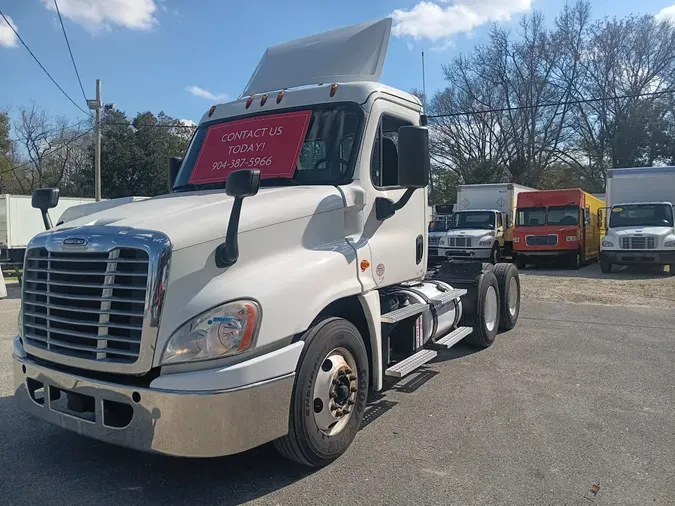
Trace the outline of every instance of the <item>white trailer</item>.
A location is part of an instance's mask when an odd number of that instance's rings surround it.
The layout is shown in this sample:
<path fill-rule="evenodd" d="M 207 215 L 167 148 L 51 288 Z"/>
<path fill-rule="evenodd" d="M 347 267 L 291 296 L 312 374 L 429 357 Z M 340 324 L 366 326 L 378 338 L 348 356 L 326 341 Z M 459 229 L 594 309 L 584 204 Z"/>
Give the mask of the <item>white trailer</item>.
<path fill-rule="evenodd" d="M 272 441 L 282 454 L 307 466 L 325 466 L 345 452 L 359 429 L 370 390 L 383 391 L 386 377 L 399 379 L 462 340 L 479 348 L 489 348 L 500 329 L 514 328 L 519 314 L 520 288 L 517 267 L 507 263 L 484 269 L 481 262 L 445 262 L 432 274 L 427 273 L 428 186 L 430 171 L 428 134 L 420 100 L 413 95 L 378 83 L 391 30 L 391 19 L 346 28 L 269 48 L 239 100 L 214 106 L 204 114 L 184 159 L 170 161 L 170 193 L 79 217 L 36 236 L 27 247 L 20 326 L 13 347 L 15 398 L 21 409 L 45 421 L 82 435 L 141 450 L 198 458 L 232 454 Z M 45 213 L 56 199 L 48 189 L 36 192 L 36 205 Z"/>
<path fill-rule="evenodd" d="M 499 259 L 512 254 L 512 232 L 518 193 L 525 191 L 536 191 L 532 188 L 512 183 L 462 185 L 458 188 L 456 209 L 451 224 L 451 228 L 445 238 L 441 239 L 439 251 L 448 258 L 463 259 L 479 259 L 496 263 Z"/>
<path fill-rule="evenodd" d="M 42 217 L 31 207 L 31 196 L 5 194 L 0 196 L 0 258 L 8 261 L 23 262 L 23 253 L 30 240 L 45 229 Z M 58 206 L 50 211 L 50 216 L 55 224 L 58 218 L 71 207 L 95 201 L 93 199 L 64 197 L 59 199 Z"/>
<path fill-rule="evenodd" d="M 675 274 L 675 223 L 674 219 L 675 187 L 675 167 L 644 167 L 638 168 L 611 169 L 607 175 L 606 202 L 608 207 L 606 236 L 602 239 L 601 268 L 603 273 L 611 273 L 613 265 L 642 264 L 660 266 L 669 265 L 671 274 Z"/>

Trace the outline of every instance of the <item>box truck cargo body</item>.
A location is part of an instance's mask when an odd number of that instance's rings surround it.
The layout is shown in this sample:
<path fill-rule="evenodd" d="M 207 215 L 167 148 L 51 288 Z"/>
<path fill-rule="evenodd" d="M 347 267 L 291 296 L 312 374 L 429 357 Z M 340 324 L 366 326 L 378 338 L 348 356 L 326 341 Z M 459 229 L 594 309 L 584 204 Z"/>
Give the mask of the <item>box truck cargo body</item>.
<path fill-rule="evenodd" d="M 602 272 L 610 273 L 613 265 L 646 264 L 659 266 L 670 265 L 670 272 L 675 274 L 675 229 L 673 205 L 675 201 L 675 167 L 646 167 L 642 168 L 612 169 L 607 173 L 607 233 L 602 242 L 601 262 Z"/>

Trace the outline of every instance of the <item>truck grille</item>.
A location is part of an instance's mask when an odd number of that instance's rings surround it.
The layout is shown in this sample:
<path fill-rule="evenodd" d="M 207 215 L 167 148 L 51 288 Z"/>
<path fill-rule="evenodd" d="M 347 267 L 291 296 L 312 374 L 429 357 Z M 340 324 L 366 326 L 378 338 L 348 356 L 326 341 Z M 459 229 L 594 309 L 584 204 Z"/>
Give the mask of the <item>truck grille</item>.
<path fill-rule="evenodd" d="M 468 237 L 452 237 L 448 238 L 448 245 L 454 247 L 471 247 L 472 245 L 472 238 Z"/>
<path fill-rule="evenodd" d="M 149 269 L 149 259 L 147 251 L 131 248 L 118 248 L 102 253 L 50 252 L 43 248 L 34 248 L 27 251 L 24 269 L 23 306 L 23 336 L 27 343 L 34 347 L 58 354 L 90 360 L 130 364 L 136 362 L 139 357 L 143 327 Z"/>
<path fill-rule="evenodd" d="M 634 236 L 630 237 L 621 237 L 621 249 L 633 249 L 640 250 L 651 249 L 655 249 L 656 246 L 655 241 L 655 237 L 651 236 Z"/>
<path fill-rule="evenodd" d="M 550 234 L 548 235 L 529 235 L 525 237 L 527 246 L 554 246 L 558 244 L 558 236 L 555 234 Z"/>

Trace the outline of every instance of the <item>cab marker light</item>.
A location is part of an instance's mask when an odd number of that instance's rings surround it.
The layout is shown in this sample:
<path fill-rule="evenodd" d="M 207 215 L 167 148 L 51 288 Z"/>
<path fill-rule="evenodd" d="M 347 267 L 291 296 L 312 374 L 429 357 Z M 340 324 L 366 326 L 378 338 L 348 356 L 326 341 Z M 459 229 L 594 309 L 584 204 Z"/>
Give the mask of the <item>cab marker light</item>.
<path fill-rule="evenodd" d="M 330 97 L 334 97 L 336 93 L 338 86 L 338 84 L 337 83 L 333 83 L 330 90 Z"/>
<path fill-rule="evenodd" d="M 262 106 L 264 106 L 268 98 L 268 94 L 266 93 L 262 96 L 260 104 Z"/>
<path fill-rule="evenodd" d="M 282 90 L 283 91 L 279 91 L 279 92 L 276 99 L 276 103 L 279 104 L 282 100 L 284 96 L 285 92 Z"/>
<path fill-rule="evenodd" d="M 245 108 L 248 109 L 251 105 L 253 101 L 254 97 L 252 96 L 250 96 L 247 100 Z"/>

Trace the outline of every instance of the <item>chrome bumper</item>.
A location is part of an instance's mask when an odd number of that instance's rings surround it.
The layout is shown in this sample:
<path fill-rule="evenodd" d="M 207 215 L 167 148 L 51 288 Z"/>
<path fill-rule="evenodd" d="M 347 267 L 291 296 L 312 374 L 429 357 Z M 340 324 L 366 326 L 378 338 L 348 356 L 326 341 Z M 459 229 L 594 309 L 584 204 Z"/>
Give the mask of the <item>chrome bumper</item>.
<path fill-rule="evenodd" d="M 212 457 L 234 454 L 253 448 L 287 434 L 289 409 L 294 379 L 294 373 L 276 379 L 225 391 L 182 392 L 130 387 L 94 380 L 56 371 L 37 364 L 28 358 L 14 357 L 15 399 L 21 409 L 52 424 L 102 441 L 136 449 L 178 456 L 197 457 Z M 84 398 L 90 407 L 90 412 L 78 413 L 66 408 L 65 399 L 76 396 L 76 403 Z M 33 393 L 42 385 L 42 392 Z M 68 396 L 68 392 L 80 395 Z"/>

